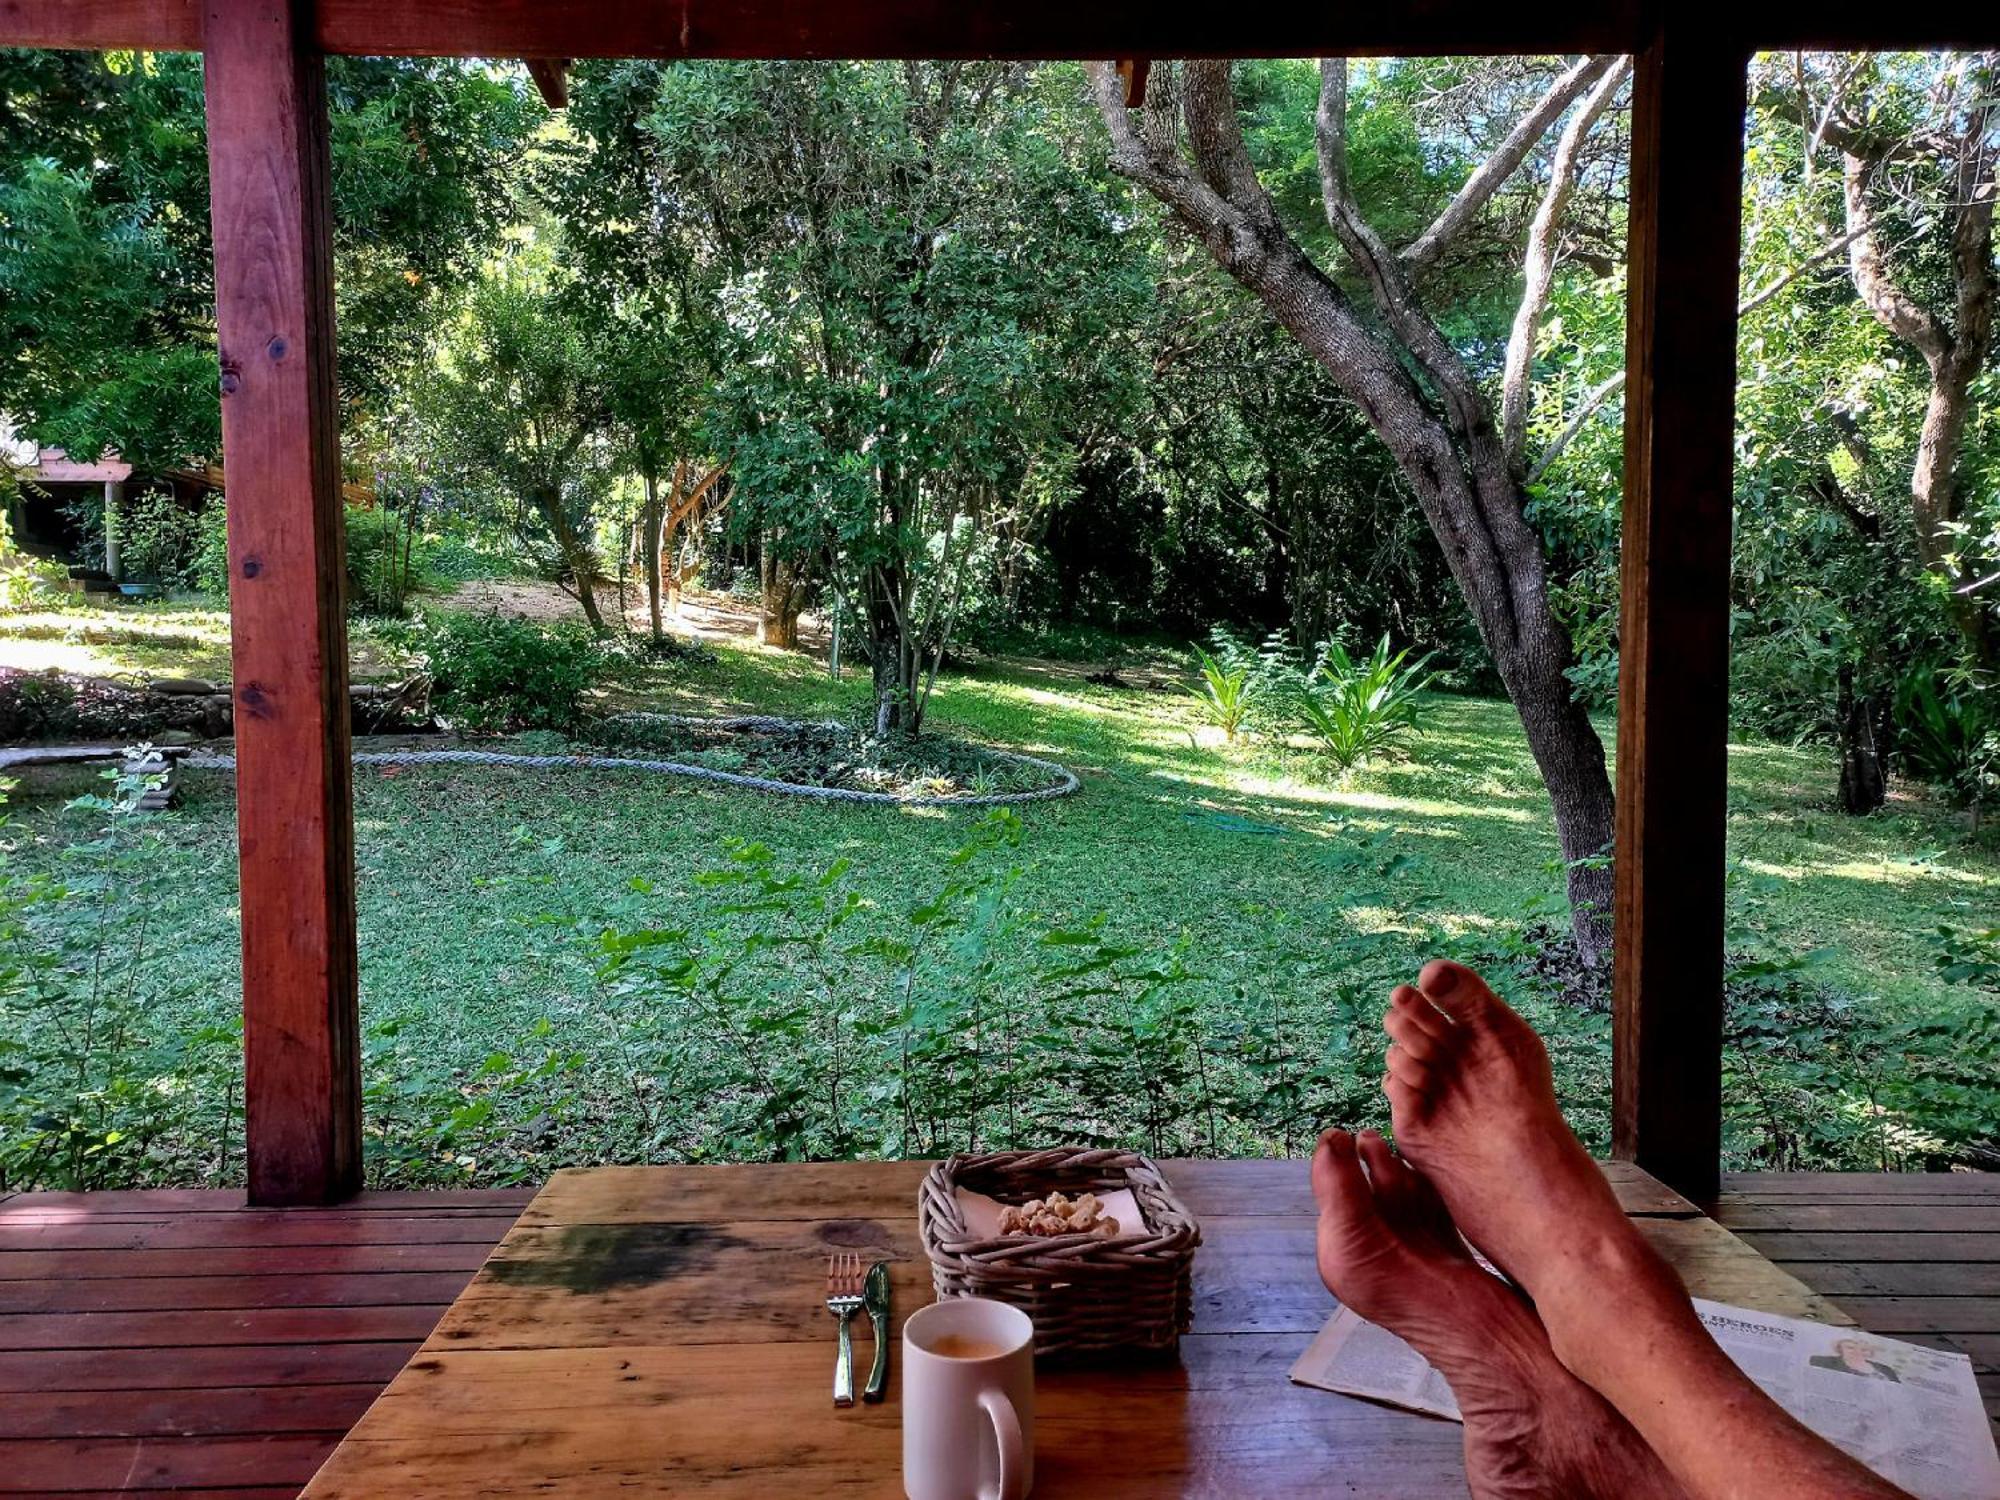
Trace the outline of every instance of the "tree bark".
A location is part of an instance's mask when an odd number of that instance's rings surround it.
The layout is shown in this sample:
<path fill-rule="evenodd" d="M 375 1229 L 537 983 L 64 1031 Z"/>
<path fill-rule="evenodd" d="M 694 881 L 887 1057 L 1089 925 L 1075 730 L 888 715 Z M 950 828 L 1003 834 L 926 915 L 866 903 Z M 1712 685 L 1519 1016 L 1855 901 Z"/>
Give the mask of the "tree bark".
<path fill-rule="evenodd" d="M 1552 802 L 1579 952 L 1593 966 L 1609 952 L 1612 881 L 1608 858 L 1614 827 L 1614 801 L 1601 744 L 1565 673 L 1572 662 L 1570 642 L 1549 604 L 1541 541 L 1524 514 L 1525 498 L 1486 396 L 1413 294 L 1407 271 L 1356 208 L 1345 183 L 1345 60 L 1325 61 L 1319 124 L 1322 184 L 1329 223 L 1369 287 L 1388 338 L 1364 321 L 1348 298 L 1285 230 L 1251 163 L 1240 132 L 1228 63 L 1184 63 L 1178 89 L 1195 161 L 1186 161 L 1170 136 L 1172 99 L 1155 74 L 1155 105 L 1145 140 L 1135 130 L 1109 67 L 1093 70 L 1098 103 L 1112 135 L 1114 169 L 1148 187 L 1202 240 L 1221 267 L 1260 298 L 1356 403 L 1399 464 L 1444 552 L 1515 707 Z M 1614 65 L 1608 57 L 1567 74 L 1556 87 L 1573 100 Z M 1435 402 L 1419 387 L 1405 360 L 1421 369 L 1438 391 Z M 1433 242 L 1424 253 L 1433 261 L 1443 247 Z"/>
<path fill-rule="evenodd" d="M 1855 693 L 1853 665 L 1843 663 L 1838 671 L 1837 708 L 1837 731 L 1840 753 L 1839 798 L 1844 813 L 1863 816 L 1880 808 L 1886 800 L 1886 781 L 1876 738 L 1874 706 L 1865 695 Z"/>
<path fill-rule="evenodd" d="M 760 616 L 758 636 L 760 643 L 788 650 L 798 650 L 798 620 L 803 604 L 804 569 L 797 560 L 776 556 L 767 538 L 760 550 Z"/>
<path fill-rule="evenodd" d="M 650 631 L 653 640 L 660 641 L 664 636 L 662 604 L 662 535 L 665 511 L 656 476 L 649 472 L 643 476 L 644 496 L 642 515 L 642 545 L 647 594 Z"/>
<path fill-rule="evenodd" d="M 594 587 L 595 562 L 589 545 L 573 523 L 564 505 L 561 494 L 552 490 L 537 490 L 531 498 L 556 544 L 561 566 L 570 574 L 568 586 L 578 600 L 588 623 L 595 633 L 605 634 L 606 626 L 595 596 Z"/>

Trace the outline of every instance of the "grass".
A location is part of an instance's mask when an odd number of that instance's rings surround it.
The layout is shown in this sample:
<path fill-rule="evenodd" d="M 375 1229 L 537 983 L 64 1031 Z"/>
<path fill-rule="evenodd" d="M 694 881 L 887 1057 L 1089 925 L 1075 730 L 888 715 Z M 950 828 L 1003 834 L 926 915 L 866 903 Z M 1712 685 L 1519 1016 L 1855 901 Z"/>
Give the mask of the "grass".
<path fill-rule="evenodd" d="M 1436 695 L 1407 754 L 1332 781 L 1305 760 L 1221 744 L 1179 693 L 1099 687 L 1057 661 L 993 662 L 940 681 L 931 712 L 939 730 L 1067 763 L 1084 779 L 1080 796 L 1024 808 L 1018 898 L 1047 919 L 1076 924 L 1105 911 L 1122 941 L 1148 951 L 1187 939 L 1212 1012 L 1249 1026 L 1296 980 L 1289 952 L 1337 956 L 1314 980 L 1315 1001 L 1367 1004 L 1437 950 L 1477 953 L 1561 912 L 1557 851 L 1544 794 L 1507 703 Z M 854 888 L 886 917 L 933 888 L 974 814 L 843 806 L 741 793 L 640 773 L 368 767 L 357 773 L 356 818 L 363 1017 L 371 1038 L 370 1108 L 377 1129 L 417 1140 L 386 1180 L 500 1180 L 629 1153 L 609 1061 L 621 1041 L 594 973 L 594 937 L 646 881 L 676 921 L 727 921 L 695 875 L 716 865 L 729 838 L 755 839 L 811 870 L 846 858 Z M 1956 1001 L 1932 972 L 1937 925 L 1984 926 L 2000 903 L 2000 853 L 1967 837 L 1961 816 L 1903 788 L 1881 815 L 1854 821 L 1833 811 L 1831 758 L 1823 751 L 1744 743 L 1731 747 L 1730 904 L 1734 945 L 1775 958 L 1814 953 L 1811 973 L 1892 1015 L 1919 1015 Z M 238 997 L 232 785 L 225 775 L 189 773 L 182 806 L 162 819 L 160 900 L 150 919 L 162 1004 L 155 1025 L 228 1026 Z M 621 688 L 620 701 L 672 708 L 855 715 L 867 698 L 861 673 L 837 684 L 804 658 L 723 644 L 716 668 Z M 436 1098 L 467 1098 L 491 1061 L 560 1047 L 572 1060 L 572 1107 L 540 1133 L 427 1138 Z M 1572 1118 L 1601 1144 L 1608 1084 L 1605 1018 L 1530 997 L 1527 1007 L 1550 1033 Z M 31 773 L 14 795 L 14 842 L 25 867 L 53 869 L 88 821 L 62 807 L 88 777 L 56 770 Z M 227 1150 L 199 1140 L 180 1142 L 146 1169 L 153 1180 L 204 1181 L 237 1173 Z M 1344 1124 L 1381 1123 L 1378 1097 L 1357 1086 Z M 1288 1130 L 1233 1142 L 1270 1151 L 1302 1147 Z M 1376 1059 L 1356 1054 L 1351 1069 L 1364 1085 Z"/>

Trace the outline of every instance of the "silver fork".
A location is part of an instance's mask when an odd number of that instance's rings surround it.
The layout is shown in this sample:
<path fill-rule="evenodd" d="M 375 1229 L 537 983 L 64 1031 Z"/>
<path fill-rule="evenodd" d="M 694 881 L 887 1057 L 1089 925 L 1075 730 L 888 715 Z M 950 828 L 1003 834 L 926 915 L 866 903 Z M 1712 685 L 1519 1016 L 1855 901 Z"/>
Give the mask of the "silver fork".
<path fill-rule="evenodd" d="M 848 1407 L 854 1404 L 852 1361 L 851 1320 L 863 1305 L 864 1278 L 861 1257 L 854 1252 L 834 1252 L 829 1254 L 826 1305 L 838 1321 L 838 1355 L 834 1380 L 833 1399 L 835 1407 Z"/>

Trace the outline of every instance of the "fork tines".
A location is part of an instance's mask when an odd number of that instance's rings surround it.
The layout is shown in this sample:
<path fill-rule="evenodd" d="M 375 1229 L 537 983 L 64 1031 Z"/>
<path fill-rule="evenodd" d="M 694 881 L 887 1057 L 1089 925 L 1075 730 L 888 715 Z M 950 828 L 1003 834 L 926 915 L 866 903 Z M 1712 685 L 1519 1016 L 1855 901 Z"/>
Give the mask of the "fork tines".
<path fill-rule="evenodd" d="M 862 1295 L 864 1274 L 861 1256 L 856 1252 L 835 1252 L 828 1253 L 827 1293 L 829 1297 L 858 1297 Z"/>

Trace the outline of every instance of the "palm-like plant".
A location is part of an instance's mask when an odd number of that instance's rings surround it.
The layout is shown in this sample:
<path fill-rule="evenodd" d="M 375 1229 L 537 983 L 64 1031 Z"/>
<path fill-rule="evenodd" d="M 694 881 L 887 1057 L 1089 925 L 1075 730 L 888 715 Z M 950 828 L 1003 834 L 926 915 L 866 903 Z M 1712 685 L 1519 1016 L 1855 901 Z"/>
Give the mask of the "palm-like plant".
<path fill-rule="evenodd" d="M 1200 686 L 1187 689 L 1209 723 L 1222 729 L 1227 740 L 1234 741 L 1246 726 L 1257 691 L 1257 680 L 1252 663 L 1235 657 L 1224 649 L 1213 655 L 1197 645 L 1192 647 L 1201 679 Z"/>
<path fill-rule="evenodd" d="M 1312 670 L 1298 683 L 1293 709 L 1299 725 L 1318 741 L 1325 756 L 1341 771 L 1351 769 L 1407 732 L 1419 732 L 1420 697 L 1434 676 L 1426 670 L 1429 656 L 1410 663 L 1407 649 L 1391 655 L 1386 633 L 1368 658 L 1357 661 L 1338 640 L 1325 643 Z"/>

